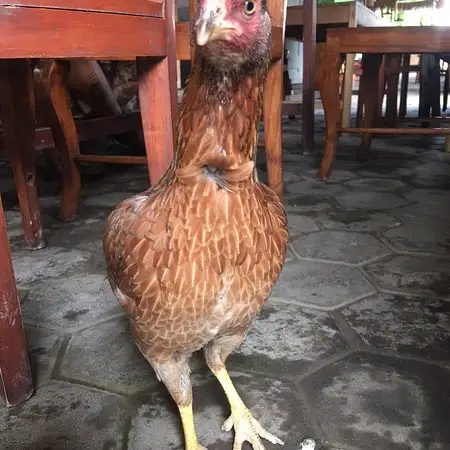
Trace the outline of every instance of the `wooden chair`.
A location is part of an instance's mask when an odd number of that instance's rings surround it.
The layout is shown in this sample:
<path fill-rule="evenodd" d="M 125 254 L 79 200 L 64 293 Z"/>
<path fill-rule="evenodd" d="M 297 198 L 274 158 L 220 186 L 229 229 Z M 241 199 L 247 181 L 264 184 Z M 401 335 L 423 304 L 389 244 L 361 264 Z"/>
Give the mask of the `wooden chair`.
<path fill-rule="evenodd" d="M 3 1 L 0 7 L 0 88 L 5 143 L 11 158 L 20 204 L 26 243 L 31 250 L 45 247 L 35 181 L 35 106 L 32 58 L 57 58 L 51 78 L 51 95 L 67 147 L 59 147 L 63 161 L 64 177 L 64 199 L 69 200 L 75 199 L 79 188 L 79 180 L 73 156 L 79 146 L 72 116 L 67 114 L 69 110 L 64 89 L 65 59 L 87 58 L 96 59 L 129 59 L 131 54 L 136 56 L 140 74 L 139 89 L 141 112 L 151 181 L 155 182 L 166 169 L 173 156 L 175 112 L 177 108 L 176 89 L 175 28 L 172 2 L 168 0 L 165 6 L 161 0 L 130 0 L 126 2 L 91 0 L 22 0 L 19 7 L 15 1 Z M 8 406 L 15 406 L 29 398 L 33 391 L 33 387 L 8 244 L 2 208 L 0 204 L 0 258 L 2 262 L 0 273 L 0 393 L 5 395 Z"/>
<path fill-rule="evenodd" d="M 88 160 L 93 155 L 80 155 L 77 129 L 70 110 L 65 85 L 69 59 L 85 58 L 96 59 L 129 59 L 136 57 L 140 75 L 139 93 L 150 180 L 155 183 L 168 166 L 173 156 L 175 112 L 177 108 L 176 86 L 175 33 L 173 2 L 167 0 L 165 8 L 162 0 L 130 0 L 125 3 L 117 1 L 83 0 L 22 0 L 19 7 L 15 1 L 2 2 L 0 10 L 0 99 L 5 143 L 11 158 L 21 211 L 25 238 L 28 248 L 36 250 L 46 245 L 41 223 L 39 206 L 36 191 L 34 159 L 35 141 L 35 106 L 32 58 L 56 58 L 47 83 L 59 127 L 52 127 L 54 141 L 61 155 L 63 175 L 63 191 L 60 217 L 68 221 L 75 216 L 80 187 L 80 181 L 76 161 Z M 94 155 L 96 160 L 107 162 L 124 162 L 127 157 Z"/>
<path fill-rule="evenodd" d="M 14 275 L 1 198 L 0 195 L 0 258 L 1 262 L 0 279 L 0 346 L 1 350 L 0 355 L 0 395 L 5 398 L 7 406 L 14 406 L 28 399 L 32 394 L 33 386 L 28 356 L 18 295 Z"/>

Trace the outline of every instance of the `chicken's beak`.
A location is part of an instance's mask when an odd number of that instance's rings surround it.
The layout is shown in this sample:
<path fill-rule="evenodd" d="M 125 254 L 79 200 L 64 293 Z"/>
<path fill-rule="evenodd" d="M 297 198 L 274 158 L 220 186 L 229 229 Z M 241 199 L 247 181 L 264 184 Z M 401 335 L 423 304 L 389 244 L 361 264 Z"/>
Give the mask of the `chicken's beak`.
<path fill-rule="evenodd" d="M 208 42 L 214 31 L 214 22 L 213 18 L 209 17 L 200 17 L 196 22 L 196 35 L 197 45 L 204 46 Z"/>
<path fill-rule="evenodd" d="M 229 27 L 225 20 L 226 9 L 225 6 L 225 2 L 218 0 L 206 0 L 199 10 L 195 21 L 196 41 L 199 46 L 203 46 L 213 40 L 221 38 L 222 39 L 226 38 L 225 34 Z"/>

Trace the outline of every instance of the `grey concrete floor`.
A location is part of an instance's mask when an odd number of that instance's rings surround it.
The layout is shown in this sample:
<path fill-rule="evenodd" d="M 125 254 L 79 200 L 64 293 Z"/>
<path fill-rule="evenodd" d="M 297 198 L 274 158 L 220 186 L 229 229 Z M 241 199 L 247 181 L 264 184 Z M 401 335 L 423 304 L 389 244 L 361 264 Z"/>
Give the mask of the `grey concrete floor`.
<path fill-rule="evenodd" d="M 443 139 L 418 137 L 375 138 L 370 160 L 357 162 L 354 153 L 359 138 L 344 137 L 340 140 L 338 158 L 330 181 L 326 185 L 315 180 L 323 137 L 323 120 L 318 123 L 317 153 L 307 156 L 299 155 L 301 121 L 284 120 L 284 175 L 290 234 L 289 259 L 269 301 L 242 346 L 230 358 L 228 366 L 240 393 L 257 418 L 286 441 L 286 450 L 297 450 L 305 437 L 316 439 L 318 449 L 338 450 L 449 450 L 450 442 L 450 156 L 442 153 Z M 101 240 L 105 217 L 117 202 L 147 187 L 145 167 L 112 172 L 98 166 L 82 168 L 91 175 L 83 186 L 79 216 L 74 222 L 64 224 L 56 220 L 59 197 L 44 192 L 41 198 L 48 248 L 33 254 L 24 249 L 17 206 L 7 210 L 8 227 L 37 390 L 34 396 L 20 408 L 8 409 L 0 404 L 0 449 L 57 450 L 104 449 L 157 450 L 182 448 L 181 429 L 175 406 L 133 344 L 127 324 L 106 280 Z M 201 443 L 211 450 L 231 449 L 233 435 L 219 429 L 229 410 L 220 387 L 205 368 L 200 355 L 192 360 L 196 426 Z M 261 178 L 266 176 L 262 157 L 260 167 Z"/>

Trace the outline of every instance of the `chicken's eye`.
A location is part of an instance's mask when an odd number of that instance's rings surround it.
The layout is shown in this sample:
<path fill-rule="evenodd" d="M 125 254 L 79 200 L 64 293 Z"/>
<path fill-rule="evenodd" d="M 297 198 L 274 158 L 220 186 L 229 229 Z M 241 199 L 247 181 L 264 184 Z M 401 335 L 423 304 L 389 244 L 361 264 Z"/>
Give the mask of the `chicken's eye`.
<path fill-rule="evenodd" d="M 254 1 L 248 0 L 245 3 L 244 10 L 247 15 L 251 15 L 255 13 L 256 9 L 256 4 Z"/>

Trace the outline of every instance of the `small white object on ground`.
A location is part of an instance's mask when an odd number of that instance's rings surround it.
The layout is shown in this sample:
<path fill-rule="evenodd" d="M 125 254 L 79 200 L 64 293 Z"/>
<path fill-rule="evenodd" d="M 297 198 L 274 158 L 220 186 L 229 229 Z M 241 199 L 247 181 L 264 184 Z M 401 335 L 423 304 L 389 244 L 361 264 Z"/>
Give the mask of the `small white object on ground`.
<path fill-rule="evenodd" d="M 301 443 L 299 450 L 315 450 L 316 446 L 316 442 L 312 439 L 310 438 L 306 438 L 308 439 L 304 439 Z"/>

